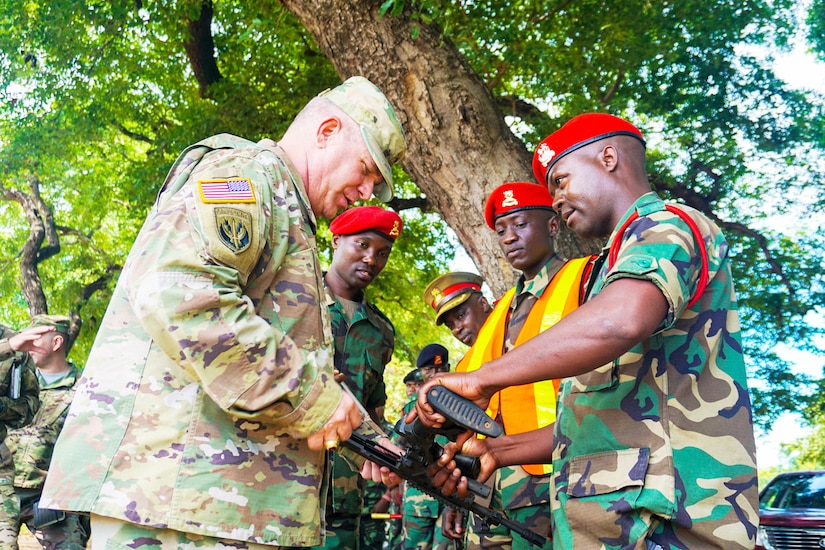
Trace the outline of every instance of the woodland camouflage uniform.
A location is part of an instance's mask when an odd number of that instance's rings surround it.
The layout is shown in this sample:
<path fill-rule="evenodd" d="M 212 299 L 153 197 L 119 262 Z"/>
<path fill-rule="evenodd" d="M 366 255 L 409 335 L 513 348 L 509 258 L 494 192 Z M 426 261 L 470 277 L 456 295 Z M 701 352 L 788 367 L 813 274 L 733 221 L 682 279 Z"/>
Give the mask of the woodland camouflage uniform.
<path fill-rule="evenodd" d="M 343 307 L 330 290 L 326 287 L 326 304 L 329 309 L 335 353 L 334 358 L 334 367 L 344 375 L 346 385 L 367 410 L 383 407 L 386 401 L 386 390 L 383 376 L 385 367 L 390 360 L 394 350 L 395 329 L 387 317 L 374 305 L 368 302 L 362 293 L 360 303 L 349 321 Z M 325 548 L 348 549 L 358 549 L 360 519 L 364 502 L 365 483 L 358 470 L 338 452 L 329 451 L 332 467 L 331 496 L 327 502 L 327 536 Z"/>
<path fill-rule="evenodd" d="M 361 521 L 359 528 L 359 546 L 362 550 L 383 549 L 387 536 L 387 530 L 388 522 L 398 520 L 371 519 L 370 515 L 375 504 L 381 500 L 386 490 L 386 486 L 382 483 L 368 480 L 365 485 Z"/>
<path fill-rule="evenodd" d="M 679 205 L 697 225 L 708 254 L 708 284 L 697 303 L 686 309 L 702 269 L 697 242 L 687 224 L 673 213 L 666 211 L 662 200 L 651 192 L 637 199 L 617 228 L 636 210 L 639 215 L 624 234 L 615 264 L 608 270 L 605 262 L 596 277 L 591 297 L 617 278 L 628 277 L 652 281 L 660 288 L 669 305 L 667 317 L 657 333 L 613 361 L 588 373 L 562 381 L 554 441 L 554 549 L 644 549 L 646 537 L 668 550 L 686 548 L 753 549 L 758 518 L 755 448 L 736 300 L 731 276 L 729 246 L 716 225 L 693 209 Z M 617 237 L 615 231 L 600 259 Z"/>
<path fill-rule="evenodd" d="M 7 339 L 16 333 L 0 325 L 0 548 L 13 548 L 17 539 L 16 520 L 20 512 L 20 503 L 13 486 L 14 472 L 14 464 L 12 455 L 6 443 L 8 429 L 20 428 L 30 423 L 39 409 L 40 403 L 38 396 L 39 386 L 33 361 L 27 353 L 16 353 L 11 350 Z M 21 365 L 20 392 L 19 398 L 13 400 L 9 395 L 11 383 L 12 367 L 15 363 Z"/>

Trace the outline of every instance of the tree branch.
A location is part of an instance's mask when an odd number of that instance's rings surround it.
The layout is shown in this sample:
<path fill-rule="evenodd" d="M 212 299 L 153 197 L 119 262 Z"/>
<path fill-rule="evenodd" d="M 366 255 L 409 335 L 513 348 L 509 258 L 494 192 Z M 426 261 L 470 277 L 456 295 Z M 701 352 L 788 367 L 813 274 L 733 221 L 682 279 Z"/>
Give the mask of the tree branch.
<path fill-rule="evenodd" d="M 769 267 L 769 271 L 779 278 L 791 297 L 795 298 L 796 292 L 792 282 L 783 268 L 782 264 L 775 259 L 768 246 L 769 241 L 762 233 L 742 223 L 722 220 L 710 206 L 715 199 L 714 194 L 708 195 L 703 195 L 682 183 L 668 186 L 657 174 L 651 174 L 650 181 L 654 190 L 667 193 L 683 202 L 689 206 L 703 213 L 711 219 L 721 228 L 726 231 L 734 232 L 752 239 L 757 243 Z M 715 178 L 714 187 L 720 177 L 705 166 L 704 170 L 710 177 Z M 702 168 L 699 163 L 691 163 L 692 168 Z"/>
<path fill-rule="evenodd" d="M 221 74 L 214 56 L 214 42 L 211 30 L 213 11 L 213 5 L 211 0 L 203 0 L 201 4 L 201 11 L 198 19 L 188 21 L 189 40 L 185 41 L 184 46 L 189 61 L 199 85 L 199 94 L 201 98 L 209 98 L 208 87 L 222 78 Z"/>

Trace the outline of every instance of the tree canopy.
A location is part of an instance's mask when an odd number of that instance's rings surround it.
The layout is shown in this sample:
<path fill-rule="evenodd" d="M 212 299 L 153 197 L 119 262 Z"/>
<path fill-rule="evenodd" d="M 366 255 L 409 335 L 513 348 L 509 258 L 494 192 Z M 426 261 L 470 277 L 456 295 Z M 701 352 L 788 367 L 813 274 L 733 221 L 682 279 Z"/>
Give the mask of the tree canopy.
<path fill-rule="evenodd" d="M 393 377 L 397 385 L 422 346 L 434 340 L 460 351 L 445 329 L 436 329 L 420 295 L 429 280 L 445 271 L 457 245 L 465 248 L 497 297 L 514 279 L 481 215 L 485 195 L 504 180 L 531 180 L 531 147 L 571 116 L 586 111 L 604 111 L 629 117 L 647 136 L 651 185 L 657 192 L 706 212 L 723 228 L 731 244 L 757 419 L 766 426 L 781 412 L 817 402 L 817 388 L 774 351 L 779 342 L 818 353 L 813 337 L 824 329 L 811 319 L 821 313 L 823 298 L 821 251 L 825 232 L 820 223 L 825 169 L 825 100 L 819 91 L 794 89 L 773 74 L 771 53 L 786 48 L 793 33 L 807 27 L 811 50 L 825 60 L 822 36 L 825 3 L 813 0 L 802 16 L 792 0 L 713 0 L 653 3 L 630 0 L 401 1 L 292 0 L 256 2 L 191 0 L 162 2 L 0 1 L 0 75 L 0 164 L 4 170 L 0 184 L 0 286 L 5 302 L 0 321 L 19 328 L 31 314 L 71 312 L 80 331 L 73 355 L 82 365 L 131 244 L 171 163 L 186 146 L 216 132 L 231 132 L 254 140 L 278 136 L 309 97 L 353 74 L 364 74 L 383 89 L 398 110 L 411 146 L 396 175 L 403 185 L 391 206 L 402 212 L 406 227 L 385 271 L 368 292 L 399 330 Z M 594 249 L 600 243 L 581 243 L 567 234 L 562 248 L 569 257 Z"/>

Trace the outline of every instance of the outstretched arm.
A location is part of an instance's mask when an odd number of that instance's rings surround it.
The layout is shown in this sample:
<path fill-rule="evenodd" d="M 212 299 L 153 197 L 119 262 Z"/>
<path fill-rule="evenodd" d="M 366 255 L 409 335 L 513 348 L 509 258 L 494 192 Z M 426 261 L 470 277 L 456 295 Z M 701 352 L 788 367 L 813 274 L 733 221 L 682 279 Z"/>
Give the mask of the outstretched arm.
<path fill-rule="evenodd" d="M 486 407 L 490 397 L 505 387 L 580 375 L 610 362 L 653 334 L 662 326 L 668 311 L 668 304 L 660 289 L 651 281 L 623 278 L 610 283 L 595 297 L 545 331 L 493 361 L 472 372 L 442 375 L 423 385 L 419 392 L 416 413 L 426 425 L 439 426 L 443 421 L 443 417 L 434 412 L 427 402 L 426 393 L 433 385 L 439 384 L 471 400 L 481 407 Z"/>

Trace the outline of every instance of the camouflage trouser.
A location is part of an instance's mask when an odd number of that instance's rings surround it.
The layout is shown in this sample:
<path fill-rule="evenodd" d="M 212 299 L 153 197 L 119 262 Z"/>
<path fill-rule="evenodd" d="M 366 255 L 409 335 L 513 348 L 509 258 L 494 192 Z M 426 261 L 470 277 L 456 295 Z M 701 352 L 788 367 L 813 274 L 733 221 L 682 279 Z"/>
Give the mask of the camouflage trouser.
<path fill-rule="evenodd" d="M 0 443 L 0 548 L 12 548 L 16 543 L 18 534 L 17 521 L 20 510 L 20 503 L 13 487 L 14 465 L 10 452 L 5 443 Z"/>
<path fill-rule="evenodd" d="M 408 487 L 405 493 L 403 503 L 403 520 L 404 548 L 408 550 L 452 550 L 455 546 L 455 541 L 446 538 L 442 533 L 441 525 L 443 506 L 434 498 L 412 487 Z"/>
<path fill-rule="evenodd" d="M 548 538 L 548 542 L 542 546 L 534 546 L 518 534 L 513 533 L 507 528 L 500 525 L 494 526 L 484 526 L 477 516 L 471 514 L 466 540 L 466 549 L 472 549 L 527 550 L 531 549 L 542 550 L 552 550 L 552 542 L 549 538 L 550 531 L 549 504 L 530 506 L 506 511 L 507 518 L 518 523 L 539 534 Z"/>
<path fill-rule="evenodd" d="M 503 510 L 507 518 L 539 534 L 548 538 L 548 542 L 542 547 L 533 546 L 524 538 L 501 525 L 492 526 L 484 524 L 479 517 L 471 514 L 466 537 L 467 549 L 500 550 L 552 550 L 552 541 L 549 540 L 551 529 L 551 510 L 549 502 L 549 476 L 530 476 L 519 467 L 498 469 L 492 479 L 490 507 L 497 510 Z"/>
<path fill-rule="evenodd" d="M 439 518 L 409 517 L 405 516 L 403 521 L 404 525 L 403 529 L 404 533 L 404 544 L 403 548 L 406 550 L 455 550 L 460 547 L 460 543 L 447 538 L 443 535 L 441 525 L 443 516 L 439 515 Z"/>
<path fill-rule="evenodd" d="M 373 519 L 368 516 L 361 518 L 361 523 L 359 533 L 360 550 L 376 550 L 384 548 L 387 539 L 386 534 L 387 520 L 381 519 Z"/>
<path fill-rule="evenodd" d="M 387 527 L 387 546 L 388 550 L 403 550 L 404 546 L 403 523 L 400 519 L 389 520 L 389 524 Z M 364 550 L 368 550 L 365 547 Z"/>
<path fill-rule="evenodd" d="M 40 498 L 40 490 L 15 488 L 16 493 L 20 501 L 20 513 L 17 525 L 18 531 L 21 524 L 25 523 L 29 530 L 36 537 L 42 548 L 49 550 L 85 550 L 88 541 L 90 532 L 88 517 L 74 514 L 66 514 L 64 519 L 40 528 L 36 528 L 33 522 L 34 516 L 34 506 Z M 16 544 L 8 550 L 18 550 Z"/>
<path fill-rule="evenodd" d="M 360 515 L 363 507 L 365 483 L 360 474 L 349 462 L 338 453 L 330 451 L 327 455 L 331 465 L 328 478 L 329 486 L 325 504 L 326 536 L 324 545 L 313 547 L 317 550 L 358 550 L 361 519 Z"/>
<path fill-rule="evenodd" d="M 19 515 L 19 500 L 16 495 L 12 483 L 12 477 L 9 476 L 0 478 L 0 512 L 0 548 L 9 549 L 16 548 L 18 535 L 17 518 Z"/>
<path fill-rule="evenodd" d="M 326 537 L 324 546 L 313 547 L 317 549 L 354 550 L 358 550 L 358 546 L 360 526 L 360 517 L 356 515 L 334 514 L 329 514 L 326 518 Z"/>
<path fill-rule="evenodd" d="M 379 550 L 384 548 L 386 540 L 386 532 L 388 520 L 380 519 L 372 519 L 370 516 L 374 506 L 381 500 L 386 489 L 384 484 L 368 481 L 366 485 L 363 502 L 362 515 L 360 522 L 359 535 L 360 550 Z"/>
<path fill-rule="evenodd" d="M 203 549 L 226 550 L 273 550 L 288 548 L 227 539 L 220 539 L 166 529 L 155 529 L 126 522 L 113 518 L 91 514 L 92 537 L 91 542 L 91 550 L 190 550 Z"/>

